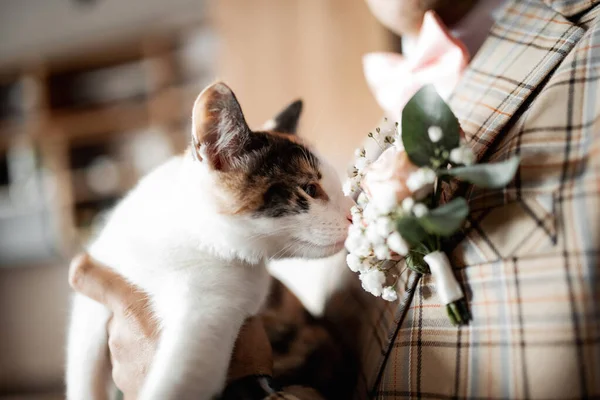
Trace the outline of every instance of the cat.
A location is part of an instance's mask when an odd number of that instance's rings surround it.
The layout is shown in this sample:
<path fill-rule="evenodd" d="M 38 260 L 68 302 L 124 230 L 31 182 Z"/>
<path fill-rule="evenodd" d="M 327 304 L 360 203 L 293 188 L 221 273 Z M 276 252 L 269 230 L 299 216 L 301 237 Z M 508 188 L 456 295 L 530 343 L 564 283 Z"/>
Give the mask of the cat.
<path fill-rule="evenodd" d="M 268 293 L 270 278 L 265 266 L 269 259 L 291 257 L 317 258 L 332 255 L 342 250 L 350 222 L 349 211 L 352 201 L 344 196 L 335 170 L 295 134 L 302 109 L 302 101 L 295 101 L 267 124 L 268 130 L 252 131 L 248 126 L 237 98 L 226 84 L 219 82 L 208 87 L 200 93 L 193 105 L 191 143 L 183 155 L 174 157 L 140 180 L 136 187 L 116 206 L 101 232 L 88 248 L 91 257 L 112 268 L 149 294 L 155 315 L 161 327 L 161 337 L 153 362 L 139 396 L 140 400 L 209 399 L 220 393 L 224 386 L 233 345 L 243 321 L 260 310 Z M 80 295 L 75 295 L 67 347 L 67 400 L 103 400 L 109 398 L 110 364 L 107 358 L 106 324 L 111 314 L 102 305 Z"/>

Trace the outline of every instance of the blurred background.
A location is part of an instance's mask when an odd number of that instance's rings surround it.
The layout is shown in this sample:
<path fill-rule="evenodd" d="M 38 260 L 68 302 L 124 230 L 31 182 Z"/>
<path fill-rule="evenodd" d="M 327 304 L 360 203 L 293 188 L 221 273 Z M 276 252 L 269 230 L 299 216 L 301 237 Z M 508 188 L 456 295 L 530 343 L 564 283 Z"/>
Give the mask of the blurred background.
<path fill-rule="evenodd" d="M 185 148 L 189 137 L 191 105 L 203 87 L 217 78 L 225 81 L 235 90 L 250 124 L 257 127 L 298 96 L 306 100 L 301 133 L 332 161 L 342 176 L 355 148 L 382 116 L 363 79 L 361 57 L 366 52 L 391 49 L 397 41 L 377 23 L 361 0 L 0 0 L 0 203 L 0 399 L 63 399 L 63 370 L 70 291 L 67 284 L 68 261 L 81 247 L 104 211 L 109 208 L 148 170 Z M 314 285 L 314 280 L 297 278 L 301 284 Z"/>

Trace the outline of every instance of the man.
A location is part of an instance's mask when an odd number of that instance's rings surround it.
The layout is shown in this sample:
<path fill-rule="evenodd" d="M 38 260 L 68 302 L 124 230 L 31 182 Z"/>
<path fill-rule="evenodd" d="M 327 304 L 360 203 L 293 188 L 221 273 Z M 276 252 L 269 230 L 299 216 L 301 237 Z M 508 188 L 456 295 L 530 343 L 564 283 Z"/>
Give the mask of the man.
<path fill-rule="evenodd" d="M 466 327 L 453 328 L 438 303 L 432 278 L 405 270 L 397 302 L 386 303 L 355 288 L 356 278 L 332 298 L 324 315 L 355 344 L 361 365 L 356 384 L 352 383 L 355 398 L 398 398 L 409 397 L 448 398 L 600 398 L 600 311 L 599 300 L 600 206 L 600 2 L 587 0 L 512 0 L 504 5 L 486 40 L 473 58 L 449 101 L 479 162 L 502 160 L 517 153 L 522 159 L 516 178 L 506 189 L 490 191 L 454 184 L 445 191 L 445 200 L 460 193 L 470 202 L 471 214 L 462 239 L 448 249 L 456 274 L 468 296 L 473 321 Z M 234 378 L 265 374 L 265 368 L 251 363 L 270 363 L 268 350 L 244 352 L 245 345 L 269 347 L 258 337 L 262 329 L 251 322 L 238 340 L 239 347 L 232 364 Z M 230 398 L 272 398 L 313 399 L 320 395 L 300 387 L 270 395 L 271 389 L 260 386 L 258 378 L 234 379 L 229 389 L 257 393 L 253 396 L 234 395 Z M 132 303 L 125 292 L 116 296 L 117 301 L 106 301 L 107 285 L 94 286 L 96 268 L 75 268 L 74 287 L 116 308 Z M 136 344 L 126 340 L 112 347 L 115 365 L 148 364 L 152 351 L 143 363 L 137 351 L 128 357 L 126 348 L 138 349 Z M 137 380 L 116 371 L 116 381 L 127 394 L 136 392 L 127 385 Z M 134 330 L 117 312 L 113 321 L 126 325 L 122 332 Z M 397 4 L 422 6 L 426 2 L 397 0 Z"/>

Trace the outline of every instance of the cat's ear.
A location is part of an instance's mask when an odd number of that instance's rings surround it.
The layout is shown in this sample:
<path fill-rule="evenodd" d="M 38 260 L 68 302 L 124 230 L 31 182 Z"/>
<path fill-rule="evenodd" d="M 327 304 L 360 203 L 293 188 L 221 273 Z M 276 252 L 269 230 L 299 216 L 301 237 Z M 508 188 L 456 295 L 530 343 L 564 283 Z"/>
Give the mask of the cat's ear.
<path fill-rule="evenodd" d="M 196 158 L 202 160 L 207 159 L 213 169 L 225 171 L 229 170 L 237 164 L 243 154 L 244 146 L 249 139 L 251 131 L 246 122 L 239 103 L 233 92 L 226 84 L 219 82 L 204 89 L 197 98 L 193 107 L 192 126 L 192 150 Z"/>
<path fill-rule="evenodd" d="M 282 133 L 295 134 L 298 126 L 298 122 L 303 108 L 303 104 L 302 100 L 298 99 L 279 112 L 274 118 L 266 123 L 262 128 L 266 130 L 270 130 Z"/>

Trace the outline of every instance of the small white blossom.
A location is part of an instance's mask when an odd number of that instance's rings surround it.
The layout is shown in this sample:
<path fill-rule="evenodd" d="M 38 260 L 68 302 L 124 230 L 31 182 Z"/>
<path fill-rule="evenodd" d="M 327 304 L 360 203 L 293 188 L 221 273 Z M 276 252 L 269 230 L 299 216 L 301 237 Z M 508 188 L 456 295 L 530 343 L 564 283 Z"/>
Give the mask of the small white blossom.
<path fill-rule="evenodd" d="M 364 233 L 360 226 L 355 225 L 351 225 L 348 229 L 348 236 L 362 236 Z"/>
<path fill-rule="evenodd" d="M 358 170 L 353 166 L 352 166 L 348 168 L 347 172 L 347 176 L 349 179 L 353 179 L 357 177 L 358 175 Z"/>
<path fill-rule="evenodd" d="M 350 196 L 354 191 L 354 187 L 353 182 L 349 179 L 347 179 L 344 183 L 342 188 L 345 196 Z"/>
<path fill-rule="evenodd" d="M 408 197 L 403 200 L 401 205 L 403 210 L 407 213 L 410 213 L 415 203 L 414 199 L 412 197 Z"/>
<path fill-rule="evenodd" d="M 362 210 L 359 206 L 355 205 L 353 206 L 352 206 L 350 211 L 352 218 L 352 224 L 356 226 L 360 226 L 362 222 Z"/>
<path fill-rule="evenodd" d="M 456 164 L 471 165 L 475 162 L 475 156 L 471 148 L 465 145 L 452 149 L 449 156 L 450 161 Z"/>
<path fill-rule="evenodd" d="M 351 225 L 348 230 L 348 235 L 345 241 L 345 247 L 349 252 L 353 252 L 363 244 L 366 240 L 362 231 L 359 226 L 355 225 Z"/>
<path fill-rule="evenodd" d="M 368 271 L 372 269 L 377 265 L 377 261 L 374 258 L 370 257 L 366 257 L 362 259 L 362 263 L 361 264 L 358 268 L 358 272 L 363 273 Z"/>
<path fill-rule="evenodd" d="M 408 254 L 409 249 L 409 245 L 399 233 L 400 232 L 394 232 L 387 238 L 387 244 L 392 251 L 402 256 Z"/>
<path fill-rule="evenodd" d="M 350 210 L 351 215 L 361 215 L 362 213 L 362 208 L 357 205 L 353 205 Z"/>
<path fill-rule="evenodd" d="M 356 255 L 351 253 L 347 255 L 346 259 L 348 267 L 354 272 L 358 272 L 360 269 L 362 265 L 362 263 L 361 258 Z"/>
<path fill-rule="evenodd" d="M 379 234 L 376 224 L 372 223 L 367 226 L 366 231 L 366 236 L 369 241 L 374 247 L 377 245 L 384 243 L 385 240 L 383 236 Z"/>
<path fill-rule="evenodd" d="M 357 199 L 357 204 L 362 207 L 366 205 L 368 203 L 368 199 L 367 195 L 363 192 L 361 192 Z"/>
<path fill-rule="evenodd" d="M 390 258 L 391 254 L 390 255 L 390 250 L 386 244 L 382 243 L 375 246 L 374 247 L 374 253 L 376 257 L 380 260 L 386 260 Z"/>
<path fill-rule="evenodd" d="M 366 223 L 370 223 L 374 221 L 381 215 L 378 208 L 376 207 L 372 201 L 365 206 L 365 207 L 363 211 L 363 218 L 368 222 Z"/>
<path fill-rule="evenodd" d="M 443 133 L 442 129 L 438 126 L 430 126 L 428 129 L 428 135 L 430 139 L 433 143 L 437 143 L 442 138 L 443 134 Z"/>
<path fill-rule="evenodd" d="M 365 157 L 361 157 L 355 160 L 355 168 L 360 172 L 364 170 L 370 163 L 368 159 Z"/>
<path fill-rule="evenodd" d="M 394 224 L 392 220 L 389 216 L 383 216 L 376 219 L 375 224 L 378 234 L 383 237 L 387 237 L 389 234 L 394 228 Z"/>
<path fill-rule="evenodd" d="M 426 167 L 422 167 L 416 171 L 410 174 L 410 175 L 406 181 L 406 184 L 410 191 L 414 193 L 425 187 L 430 185 L 432 186 L 435 181 L 436 177 L 436 173 L 430 168 Z"/>
<path fill-rule="evenodd" d="M 397 207 L 398 203 L 396 189 L 392 184 L 390 186 L 378 191 L 376 196 L 371 199 L 371 203 L 377 208 L 381 215 L 389 214 L 391 212 Z"/>
<path fill-rule="evenodd" d="M 355 157 L 357 158 L 361 157 L 365 157 L 366 153 L 364 148 L 360 147 L 362 148 L 357 148 L 354 153 Z"/>
<path fill-rule="evenodd" d="M 396 135 L 397 131 L 395 124 L 395 123 L 390 120 L 386 120 L 385 122 L 384 120 L 380 127 L 380 132 L 383 137 L 391 136 L 393 137 Z"/>
<path fill-rule="evenodd" d="M 364 238 L 364 240 L 360 243 L 358 247 L 354 249 L 353 254 L 354 254 L 360 257 L 367 257 L 371 255 L 372 251 L 372 247 L 366 238 Z"/>
<path fill-rule="evenodd" d="M 372 269 L 359 275 L 363 288 L 368 292 L 375 296 L 379 297 L 382 293 L 383 289 L 383 285 L 386 279 L 384 272 L 381 271 L 375 268 Z"/>
<path fill-rule="evenodd" d="M 412 210 L 415 216 L 419 218 L 427 214 L 428 214 L 429 210 L 425 204 L 421 203 L 418 203 L 414 205 Z"/>
<path fill-rule="evenodd" d="M 398 297 L 396 291 L 392 286 L 390 286 L 383 288 L 383 289 L 381 297 L 385 300 L 391 302 L 396 301 Z"/>

